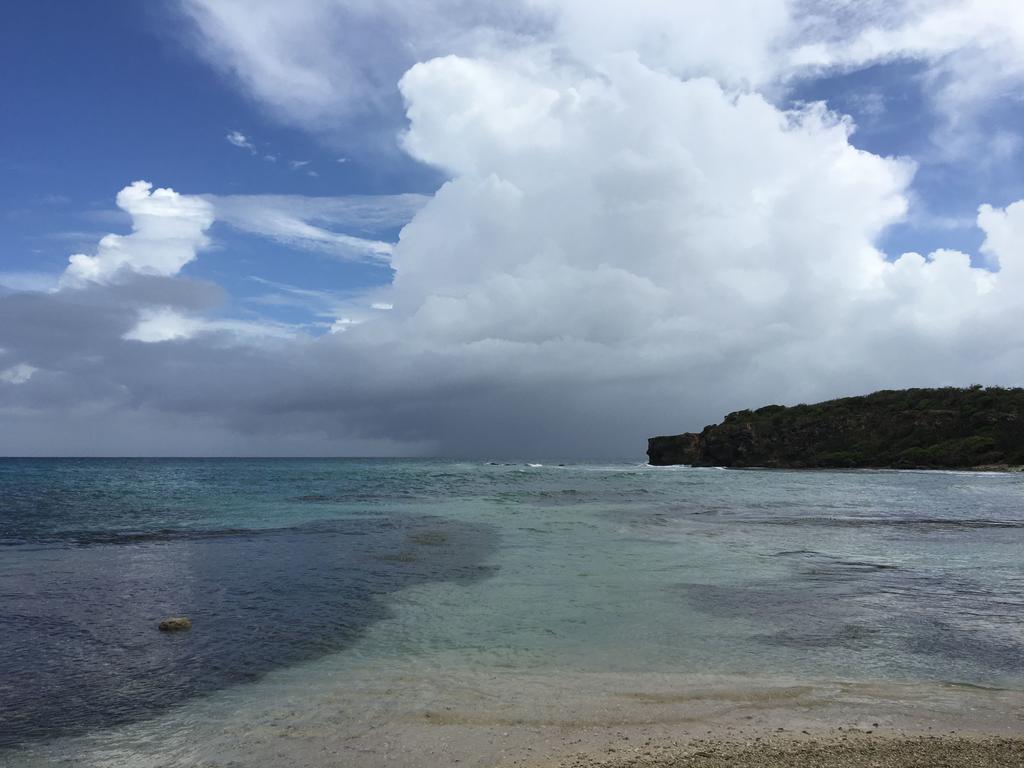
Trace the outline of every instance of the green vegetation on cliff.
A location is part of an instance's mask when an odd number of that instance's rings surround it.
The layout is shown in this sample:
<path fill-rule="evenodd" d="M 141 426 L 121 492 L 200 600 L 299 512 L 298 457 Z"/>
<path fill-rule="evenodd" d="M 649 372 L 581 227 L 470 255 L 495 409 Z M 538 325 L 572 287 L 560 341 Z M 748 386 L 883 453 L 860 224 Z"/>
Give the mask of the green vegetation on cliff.
<path fill-rule="evenodd" d="M 1024 389 L 975 386 L 968 388 L 885 390 L 864 396 L 844 398 L 811 405 L 783 406 L 773 405 L 730 413 L 721 424 L 706 427 L 702 432 L 650 438 L 648 448 L 649 462 L 656 465 L 687 464 L 697 466 L 816 468 L 944 468 L 1003 467 L 1024 465 Z"/>

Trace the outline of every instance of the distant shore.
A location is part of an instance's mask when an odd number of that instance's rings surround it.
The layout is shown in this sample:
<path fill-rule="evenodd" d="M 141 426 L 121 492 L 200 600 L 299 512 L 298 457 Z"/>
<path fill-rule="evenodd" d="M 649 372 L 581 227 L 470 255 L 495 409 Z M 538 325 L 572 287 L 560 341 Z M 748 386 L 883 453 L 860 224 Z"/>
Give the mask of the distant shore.
<path fill-rule="evenodd" d="M 648 441 L 647 457 L 652 465 L 852 469 L 857 468 L 927 469 L 988 468 L 1000 470 L 1024 465 L 1024 389 L 978 386 L 966 388 L 884 390 L 868 395 L 794 406 L 766 405 L 755 410 L 745 409 L 727 414 L 721 423 L 707 426 L 701 431 L 651 437 Z"/>
<path fill-rule="evenodd" d="M 873 472 L 883 471 L 904 472 L 931 472 L 935 473 L 966 472 L 1002 474 L 1011 474 L 1024 472 L 1024 465 L 1012 465 L 998 464 L 958 467 L 930 467 L 876 466 L 840 467 L 803 466 L 719 466 L 676 464 L 657 465 L 648 463 L 647 467 L 673 469 L 681 467 L 687 468 L 710 469 L 725 469 L 735 471 L 796 471 L 819 472 Z"/>

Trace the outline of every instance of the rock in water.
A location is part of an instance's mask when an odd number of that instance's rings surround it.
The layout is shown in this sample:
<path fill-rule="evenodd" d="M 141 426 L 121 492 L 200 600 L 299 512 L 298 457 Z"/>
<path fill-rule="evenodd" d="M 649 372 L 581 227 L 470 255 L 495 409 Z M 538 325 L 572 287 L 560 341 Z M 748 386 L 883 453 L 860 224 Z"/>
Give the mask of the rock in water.
<path fill-rule="evenodd" d="M 159 624 L 159 630 L 165 632 L 181 631 L 191 629 L 192 623 L 190 619 L 186 617 L 172 617 L 162 620 Z"/>

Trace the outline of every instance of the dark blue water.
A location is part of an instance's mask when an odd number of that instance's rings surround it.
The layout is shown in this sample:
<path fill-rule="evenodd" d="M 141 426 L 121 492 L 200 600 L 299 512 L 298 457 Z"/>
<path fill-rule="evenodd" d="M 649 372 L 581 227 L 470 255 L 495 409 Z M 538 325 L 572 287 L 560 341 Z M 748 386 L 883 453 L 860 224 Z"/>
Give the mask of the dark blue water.
<path fill-rule="evenodd" d="M 343 518 L 273 527 L 295 505 L 317 504 L 330 497 L 375 500 L 380 478 L 365 476 L 356 466 L 336 463 L 326 473 L 307 462 L 163 461 L 0 461 L 0 747 L 68 731 L 80 731 L 145 717 L 170 705 L 234 683 L 255 679 L 270 669 L 342 649 L 372 623 L 388 616 L 386 597 L 394 591 L 434 580 L 468 581 L 487 577 L 491 570 L 482 564 L 496 542 L 489 526 L 369 506 Z M 160 619 L 179 614 L 192 618 L 193 631 L 163 634 L 157 628 Z"/>

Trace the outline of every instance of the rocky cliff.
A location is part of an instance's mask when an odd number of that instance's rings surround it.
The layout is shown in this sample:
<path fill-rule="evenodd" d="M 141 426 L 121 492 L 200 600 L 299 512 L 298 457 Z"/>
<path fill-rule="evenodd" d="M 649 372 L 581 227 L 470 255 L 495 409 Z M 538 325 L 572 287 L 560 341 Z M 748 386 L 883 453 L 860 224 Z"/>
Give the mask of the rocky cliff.
<path fill-rule="evenodd" d="M 1024 464 L 1024 389 L 973 386 L 969 388 L 887 390 L 860 397 L 844 398 L 811 405 L 784 406 L 772 405 L 728 414 L 721 424 L 707 426 L 702 432 L 649 438 L 647 454 L 651 465 L 801 468 L 1018 468 Z"/>

